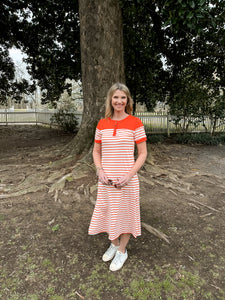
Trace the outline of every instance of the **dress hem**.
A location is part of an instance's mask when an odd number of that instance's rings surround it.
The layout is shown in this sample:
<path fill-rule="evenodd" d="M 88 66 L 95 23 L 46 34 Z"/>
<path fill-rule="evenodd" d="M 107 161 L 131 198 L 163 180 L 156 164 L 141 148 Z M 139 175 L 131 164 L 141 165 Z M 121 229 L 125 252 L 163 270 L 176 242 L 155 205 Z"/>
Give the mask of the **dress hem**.
<path fill-rule="evenodd" d="M 123 232 L 121 233 L 116 237 L 112 239 L 109 238 L 109 233 L 106 231 L 100 231 L 102 232 L 94 233 L 88 233 L 88 235 L 93 235 L 91 236 L 96 235 L 102 233 L 107 233 L 108 235 L 108 239 L 111 240 L 111 241 L 116 239 L 120 237 L 120 235 L 129 233 L 131 235 L 135 238 L 138 238 L 136 237 L 141 236 L 141 233 L 139 234 L 134 235 L 133 233 L 129 232 Z"/>

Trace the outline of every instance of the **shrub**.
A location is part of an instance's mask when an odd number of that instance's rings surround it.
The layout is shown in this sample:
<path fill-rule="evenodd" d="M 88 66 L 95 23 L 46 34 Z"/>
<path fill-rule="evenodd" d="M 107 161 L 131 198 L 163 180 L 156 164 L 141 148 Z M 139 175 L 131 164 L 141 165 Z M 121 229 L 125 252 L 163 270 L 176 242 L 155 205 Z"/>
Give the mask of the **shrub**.
<path fill-rule="evenodd" d="M 153 144 L 161 143 L 165 141 L 166 137 L 165 135 L 159 134 L 147 134 L 147 142 Z"/>
<path fill-rule="evenodd" d="M 74 113 L 74 111 L 69 110 L 61 108 L 51 117 L 51 124 L 56 125 L 65 132 L 72 133 L 74 133 L 78 131 L 78 122 L 77 118 Z"/>
<path fill-rule="evenodd" d="M 212 135 L 209 133 L 187 133 L 173 134 L 169 137 L 166 136 L 166 134 L 151 134 L 147 133 L 147 142 L 151 144 L 164 143 L 168 143 L 189 144 L 197 144 L 212 145 L 225 144 L 225 133 L 218 133 L 214 135 Z"/>
<path fill-rule="evenodd" d="M 219 145 L 217 144 L 221 143 L 220 138 L 219 136 L 213 136 L 208 133 L 191 133 L 189 134 L 181 134 L 177 135 L 176 140 L 177 143 L 184 144 L 197 144 L 214 145 Z"/>
<path fill-rule="evenodd" d="M 225 133 L 223 133 L 219 135 L 220 142 L 221 144 L 225 144 Z"/>

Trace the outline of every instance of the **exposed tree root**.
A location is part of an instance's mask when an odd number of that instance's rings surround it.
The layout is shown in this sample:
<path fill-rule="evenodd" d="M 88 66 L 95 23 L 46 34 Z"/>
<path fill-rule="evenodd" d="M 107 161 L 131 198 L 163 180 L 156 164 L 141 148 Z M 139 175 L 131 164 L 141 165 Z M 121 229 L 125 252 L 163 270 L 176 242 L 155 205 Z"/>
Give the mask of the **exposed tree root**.
<path fill-rule="evenodd" d="M 155 185 L 153 181 L 151 180 L 149 180 L 143 176 L 139 174 L 139 176 L 138 176 L 140 181 L 143 182 L 144 182 L 152 186 L 154 186 Z"/>
<path fill-rule="evenodd" d="M 46 165 L 46 168 L 49 169 L 58 169 L 62 167 L 65 167 L 65 165 L 70 165 L 68 164 L 73 165 L 77 160 L 78 159 L 74 156 L 70 155 L 59 159 L 52 162 L 51 161 L 51 165 Z"/>
<path fill-rule="evenodd" d="M 56 190 L 59 191 L 59 190 L 63 190 L 63 189 L 65 185 L 65 183 L 68 179 L 69 181 L 72 175 L 72 173 L 69 173 L 67 174 L 62 177 L 56 182 L 52 184 L 49 190 L 49 193 L 51 193 Z"/>
<path fill-rule="evenodd" d="M 1 189 L 4 194 L 0 195 L 0 199 L 2 199 L 24 195 L 28 193 L 39 191 L 47 188 L 50 194 L 60 190 L 62 191 L 65 185 L 66 181 L 70 181 L 82 178 L 90 175 L 90 172 L 93 172 L 93 166 L 90 165 L 82 161 L 78 161 L 73 167 L 68 168 L 73 171 L 65 174 L 65 173 L 67 169 L 52 170 L 51 171 L 42 170 L 33 174 L 30 174 L 20 182 L 20 184 L 11 186 L 7 185 L 1 186 Z M 65 175 L 62 176 L 63 172 Z"/>
<path fill-rule="evenodd" d="M 155 182 L 159 185 L 163 186 L 168 189 L 171 190 L 175 190 L 175 191 L 189 195 L 196 195 L 197 193 L 197 192 L 190 190 L 191 184 L 189 184 L 184 182 L 180 183 L 182 182 L 176 183 L 176 184 L 172 182 L 170 183 L 162 182 L 164 181 L 155 180 Z M 183 188 L 182 186 L 183 184 Z"/>
<path fill-rule="evenodd" d="M 150 225 L 143 222 L 141 224 L 146 230 L 159 238 L 164 240 L 165 241 L 170 244 L 169 239 L 168 241 L 168 236 L 157 229 L 151 226 Z"/>
<path fill-rule="evenodd" d="M 61 157 L 58 155 L 62 153 L 61 149 L 53 149 L 49 152 L 45 151 L 37 154 L 47 159 L 49 158 L 49 162 L 42 164 L 35 164 L 23 163 L 23 153 L 20 158 L 18 154 L 18 160 L 21 164 L 17 163 L 15 164 L 11 163 L 0 167 L 1 176 L 0 183 L 0 199 L 20 196 L 48 188 L 50 193 L 53 193 L 57 190 L 63 190 L 66 182 L 87 176 L 94 168 L 92 165 L 92 147 L 86 150 L 82 153 L 82 157 L 77 155 L 69 155 L 65 157 Z M 53 160 L 53 151 L 58 159 Z M 12 169 L 15 170 L 12 179 Z M 32 156 L 36 157 L 37 153 Z M 21 169 L 23 172 L 21 175 Z"/>
<path fill-rule="evenodd" d="M 8 194 L 4 194 L 0 195 L 0 199 L 4 199 L 14 197 L 16 197 L 28 194 L 29 193 L 31 193 L 43 190 L 48 189 L 48 187 L 46 185 L 42 184 L 38 185 L 34 186 L 36 185 L 34 185 L 23 189 L 16 192 L 13 192 Z"/>
<path fill-rule="evenodd" d="M 75 155 L 69 155 L 63 158 L 43 164 L 38 163 L 36 164 L 18 163 L 14 164 L 4 165 L 0 167 L 1 176 L 0 185 L 0 199 L 15 197 L 42 190 L 48 190 L 52 195 L 56 201 L 58 201 L 59 191 L 63 191 L 67 181 L 78 180 L 82 178 L 91 178 L 90 175 L 95 177 L 95 170 L 92 159 L 92 147 L 89 147 L 81 156 Z M 158 165 L 156 159 L 158 155 L 162 155 L 164 150 L 163 146 L 160 152 L 152 146 L 148 148 L 148 157 L 143 169 L 139 174 L 139 179 L 151 188 L 155 186 L 165 188 L 180 199 L 180 195 L 188 195 L 187 201 L 193 203 L 188 205 L 199 207 L 199 205 L 204 206 L 215 212 L 219 211 L 196 200 L 188 197 L 198 196 L 199 192 L 191 182 L 191 178 L 195 177 L 198 182 L 210 182 L 210 178 L 217 182 L 218 187 L 224 190 L 224 178 L 216 175 L 200 172 L 190 172 L 186 173 L 172 168 L 164 163 L 162 167 Z M 95 205 L 96 191 L 97 186 L 93 182 L 84 186 L 80 186 L 78 192 L 83 194 Z M 15 170 L 15 176 L 11 179 L 13 167 Z M 27 172 L 31 172 L 30 167 L 33 167 L 32 174 Z M 59 151 L 56 151 L 59 158 Z"/>
<path fill-rule="evenodd" d="M 220 212 L 220 211 L 210 206 L 206 205 L 199 201 L 194 199 L 188 199 L 191 201 L 205 207 L 216 212 Z"/>

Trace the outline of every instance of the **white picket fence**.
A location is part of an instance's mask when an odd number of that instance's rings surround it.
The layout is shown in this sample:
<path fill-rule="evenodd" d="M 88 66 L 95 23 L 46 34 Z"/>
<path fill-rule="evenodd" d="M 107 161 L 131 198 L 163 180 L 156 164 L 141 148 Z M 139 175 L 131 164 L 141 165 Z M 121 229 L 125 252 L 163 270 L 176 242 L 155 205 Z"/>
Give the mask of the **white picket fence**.
<path fill-rule="evenodd" d="M 25 124 L 51 124 L 51 119 L 52 115 L 57 111 L 55 110 L 22 110 L 18 111 L 4 110 L 0 110 L 0 125 Z M 136 112 L 135 115 L 141 119 L 145 127 L 146 132 L 155 134 L 162 133 L 169 135 L 173 133 L 181 132 L 181 128 L 177 126 L 171 121 L 172 117 L 170 115 L 161 113 L 140 112 Z M 188 132 L 205 132 L 207 127 L 207 131 L 210 132 L 212 128 L 211 122 L 209 118 L 205 118 L 205 128 L 201 123 L 197 126 L 192 125 L 188 128 Z M 225 119 L 216 129 L 217 132 L 225 132 Z M 75 115 L 77 116 L 79 124 L 81 124 L 82 116 L 82 112 L 76 112 Z"/>
<path fill-rule="evenodd" d="M 57 110 L 19 110 L 21 111 L 0 110 L 0 124 L 2 125 L 23 124 L 46 124 L 50 125 L 51 123 L 51 118 L 56 111 Z M 75 114 L 77 117 L 79 124 L 81 124 L 82 114 L 82 112 L 76 112 Z"/>
<path fill-rule="evenodd" d="M 178 133 L 183 132 L 182 127 L 184 125 L 184 121 L 183 120 L 180 124 L 181 126 L 177 125 L 177 127 L 173 121 L 173 116 L 172 116 L 168 114 L 144 112 L 137 112 L 135 115 L 141 119 L 145 127 L 145 131 L 148 133 L 167 133 L 168 137 L 171 133 Z M 187 132 L 212 132 L 213 128 L 213 126 L 212 122 L 209 117 L 205 117 L 204 120 L 204 125 L 203 122 L 199 123 L 196 125 L 194 125 L 195 121 L 194 117 L 192 120 L 193 123 L 188 126 Z M 219 120 L 221 119 L 217 120 L 216 125 L 215 132 L 224 132 L 225 130 L 225 119 Z"/>

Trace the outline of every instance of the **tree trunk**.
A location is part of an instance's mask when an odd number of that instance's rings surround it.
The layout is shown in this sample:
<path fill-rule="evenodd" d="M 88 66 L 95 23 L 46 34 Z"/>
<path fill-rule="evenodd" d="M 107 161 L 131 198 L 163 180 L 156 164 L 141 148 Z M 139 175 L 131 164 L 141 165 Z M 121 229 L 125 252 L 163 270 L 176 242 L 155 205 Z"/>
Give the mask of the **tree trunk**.
<path fill-rule="evenodd" d="M 119 0 L 79 0 L 80 33 L 82 82 L 84 101 L 84 111 L 81 126 L 78 133 L 69 145 L 69 152 L 73 155 L 86 154 L 93 143 L 95 130 L 97 123 L 104 114 L 105 108 L 104 104 L 107 92 L 111 85 L 117 81 L 124 82 L 123 39 L 122 18 L 119 4 Z"/>

